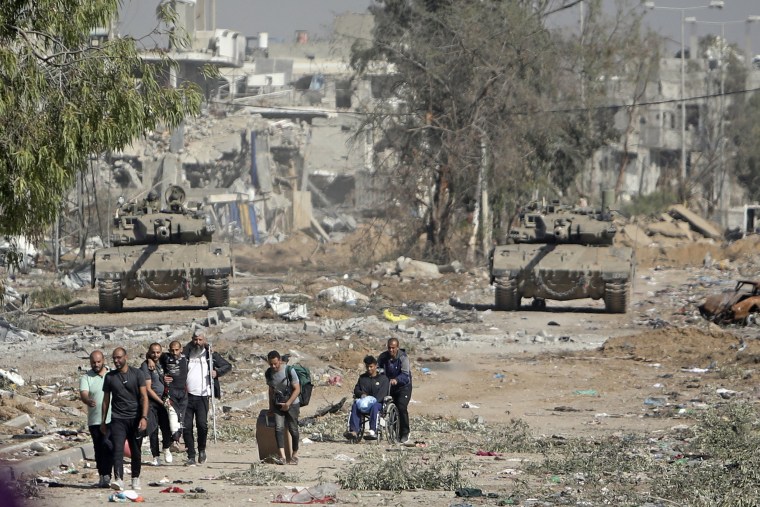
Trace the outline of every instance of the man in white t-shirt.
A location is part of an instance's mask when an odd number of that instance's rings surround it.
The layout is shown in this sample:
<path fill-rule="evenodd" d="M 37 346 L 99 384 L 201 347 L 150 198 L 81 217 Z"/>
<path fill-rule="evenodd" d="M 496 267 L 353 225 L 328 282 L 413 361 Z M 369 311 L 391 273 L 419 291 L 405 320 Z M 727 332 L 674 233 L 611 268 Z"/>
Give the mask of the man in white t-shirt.
<path fill-rule="evenodd" d="M 193 430 L 194 421 L 197 431 L 197 463 L 203 464 L 207 461 L 206 448 L 208 429 L 208 418 L 210 396 L 220 397 L 220 392 L 218 378 L 230 371 L 232 366 L 216 352 L 212 353 L 212 366 L 209 360 L 209 349 L 204 330 L 199 328 L 194 331 L 192 341 L 184 348 L 183 352 L 188 362 L 188 370 L 186 384 L 188 397 L 184 420 L 183 437 L 187 451 L 187 458 L 186 465 L 191 466 L 196 464 L 196 451 Z"/>

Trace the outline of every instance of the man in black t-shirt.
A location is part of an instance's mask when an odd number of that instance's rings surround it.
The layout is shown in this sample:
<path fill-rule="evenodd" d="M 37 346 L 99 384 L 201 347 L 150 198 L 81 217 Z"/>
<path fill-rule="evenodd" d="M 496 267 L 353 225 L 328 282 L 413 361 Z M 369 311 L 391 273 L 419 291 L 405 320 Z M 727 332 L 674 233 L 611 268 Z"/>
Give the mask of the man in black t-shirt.
<path fill-rule="evenodd" d="M 115 369 L 105 375 L 103 387 L 104 397 L 103 402 L 101 432 L 107 434 L 106 422 L 110 406 L 111 415 L 110 436 L 113 447 L 114 474 L 110 486 L 115 490 L 124 490 L 123 474 L 124 442 L 128 443 L 131 455 L 132 490 L 141 490 L 139 478 L 141 469 L 141 450 L 137 443 L 138 433 L 143 433 L 147 430 L 149 405 L 144 374 L 139 369 L 129 366 L 127 362 L 127 351 L 119 346 L 113 352 L 112 357 Z"/>

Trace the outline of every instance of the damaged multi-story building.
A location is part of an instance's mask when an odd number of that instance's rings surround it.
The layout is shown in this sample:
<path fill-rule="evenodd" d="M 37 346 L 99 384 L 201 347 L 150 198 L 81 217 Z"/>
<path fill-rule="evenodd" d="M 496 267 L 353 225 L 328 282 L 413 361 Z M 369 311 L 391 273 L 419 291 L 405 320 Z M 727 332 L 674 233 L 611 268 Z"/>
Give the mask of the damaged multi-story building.
<path fill-rule="evenodd" d="M 266 32 L 248 36 L 215 26 L 215 0 L 198 0 L 193 3 L 178 3 L 178 24 L 190 34 L 188 47 L 174 48 L 170 56 L 179 64 L 178 73 L 167 76 L 171 84 L 190 79 L 199 85 L 206 98 L 206 113 L 174 132 L 153 132 L 120 153 L 112 153 L 96 161 L 99 177 L 111 197 L 119 192 L 129 199 L 176 184 L 186 186 L 189 198 L 209 205 L 221 230 L 245 242 L 277 241 L 295 229 L 310 228 L 325 239 L 333 232 L 355 227 L 354 216 L 374 210 L 383 195 L 383 185 L 373 170 L 373 140 L 367 136 L 356 136 L 359 110 L 366 110 L 377 97 L 378 84 L 390 76 L 380 74 L 356 83 L 348 66 L 350 48 L 356 37 L 370 38 L 373 24 L 370 14 L 345 14 L 336 18 L 332 37 L 312 40 L 307 32 L 297 31 L 289 41 L 272 41 Z M 681 53 L 662 59 L 654 77 L 649 81 L 637 107 L 621 107 L 615 119 L 622 139 L 599 150 L 580 177 L 579 186 L 592 196 L 604 188 L 615 188 L 623 197 L 649 194 L 680 179 L 699 179 L 702 185 L 694 188 L 713 217 L 726 226 L 746 223 L 745 192 L 733 177 L 723 127 L 728 98 L 716 88 L 726 67 L 712 55 L 698 51 L 696 37 L 691 39 L 685 63 L 685 88 L 681 91 Z M 632 84 L 610 78 L 610 96 L 621 105 L 630 100 Z M 760 72 L 748 64 L 746 89 L 758 87 Z M 210 80 L 202 71 L 205 65 L 215 65 L 219 75 Z M 688 99 L 682 117 L 680 94 Z M 144 58 L 160 61 L 160 56 L 146 52 Z"/>

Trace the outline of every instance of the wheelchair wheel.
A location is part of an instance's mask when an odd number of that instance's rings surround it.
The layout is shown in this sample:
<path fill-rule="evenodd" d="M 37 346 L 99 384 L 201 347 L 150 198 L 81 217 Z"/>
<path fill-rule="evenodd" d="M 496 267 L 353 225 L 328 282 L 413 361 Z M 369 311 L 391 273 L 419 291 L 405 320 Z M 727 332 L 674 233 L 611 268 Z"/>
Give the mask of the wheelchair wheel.
<path fill-rule="evenodd" d="M 398 409 L 394 403 L 390 403 L 386 405 L 384 418 L 385 422 L 385 434 L 386 438 L 389 443 L 395 443 L 399 442 L 400 421 Z"/>

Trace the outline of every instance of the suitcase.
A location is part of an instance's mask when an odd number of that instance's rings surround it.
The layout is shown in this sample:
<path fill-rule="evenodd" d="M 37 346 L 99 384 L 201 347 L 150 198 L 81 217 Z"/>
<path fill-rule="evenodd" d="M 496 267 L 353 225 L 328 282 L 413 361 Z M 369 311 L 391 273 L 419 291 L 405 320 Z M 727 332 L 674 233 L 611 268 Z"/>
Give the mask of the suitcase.
<path fill-rule="evenodd" d="M 274 416 L 267 416 L 268 410 L 265 409 L 260 411 L 257 421 L 256 428 L 256 438 L 258 449 L 259 460 L 271 463 L 273 457 L 279 457 L 279 451 L 275 435 L 275 420 Z M 284 441 L 286 459 L 290 460 L 292 455 L 292 442 L 290 434 L 286 428 L 284 431 L 285 443 Z"/>

